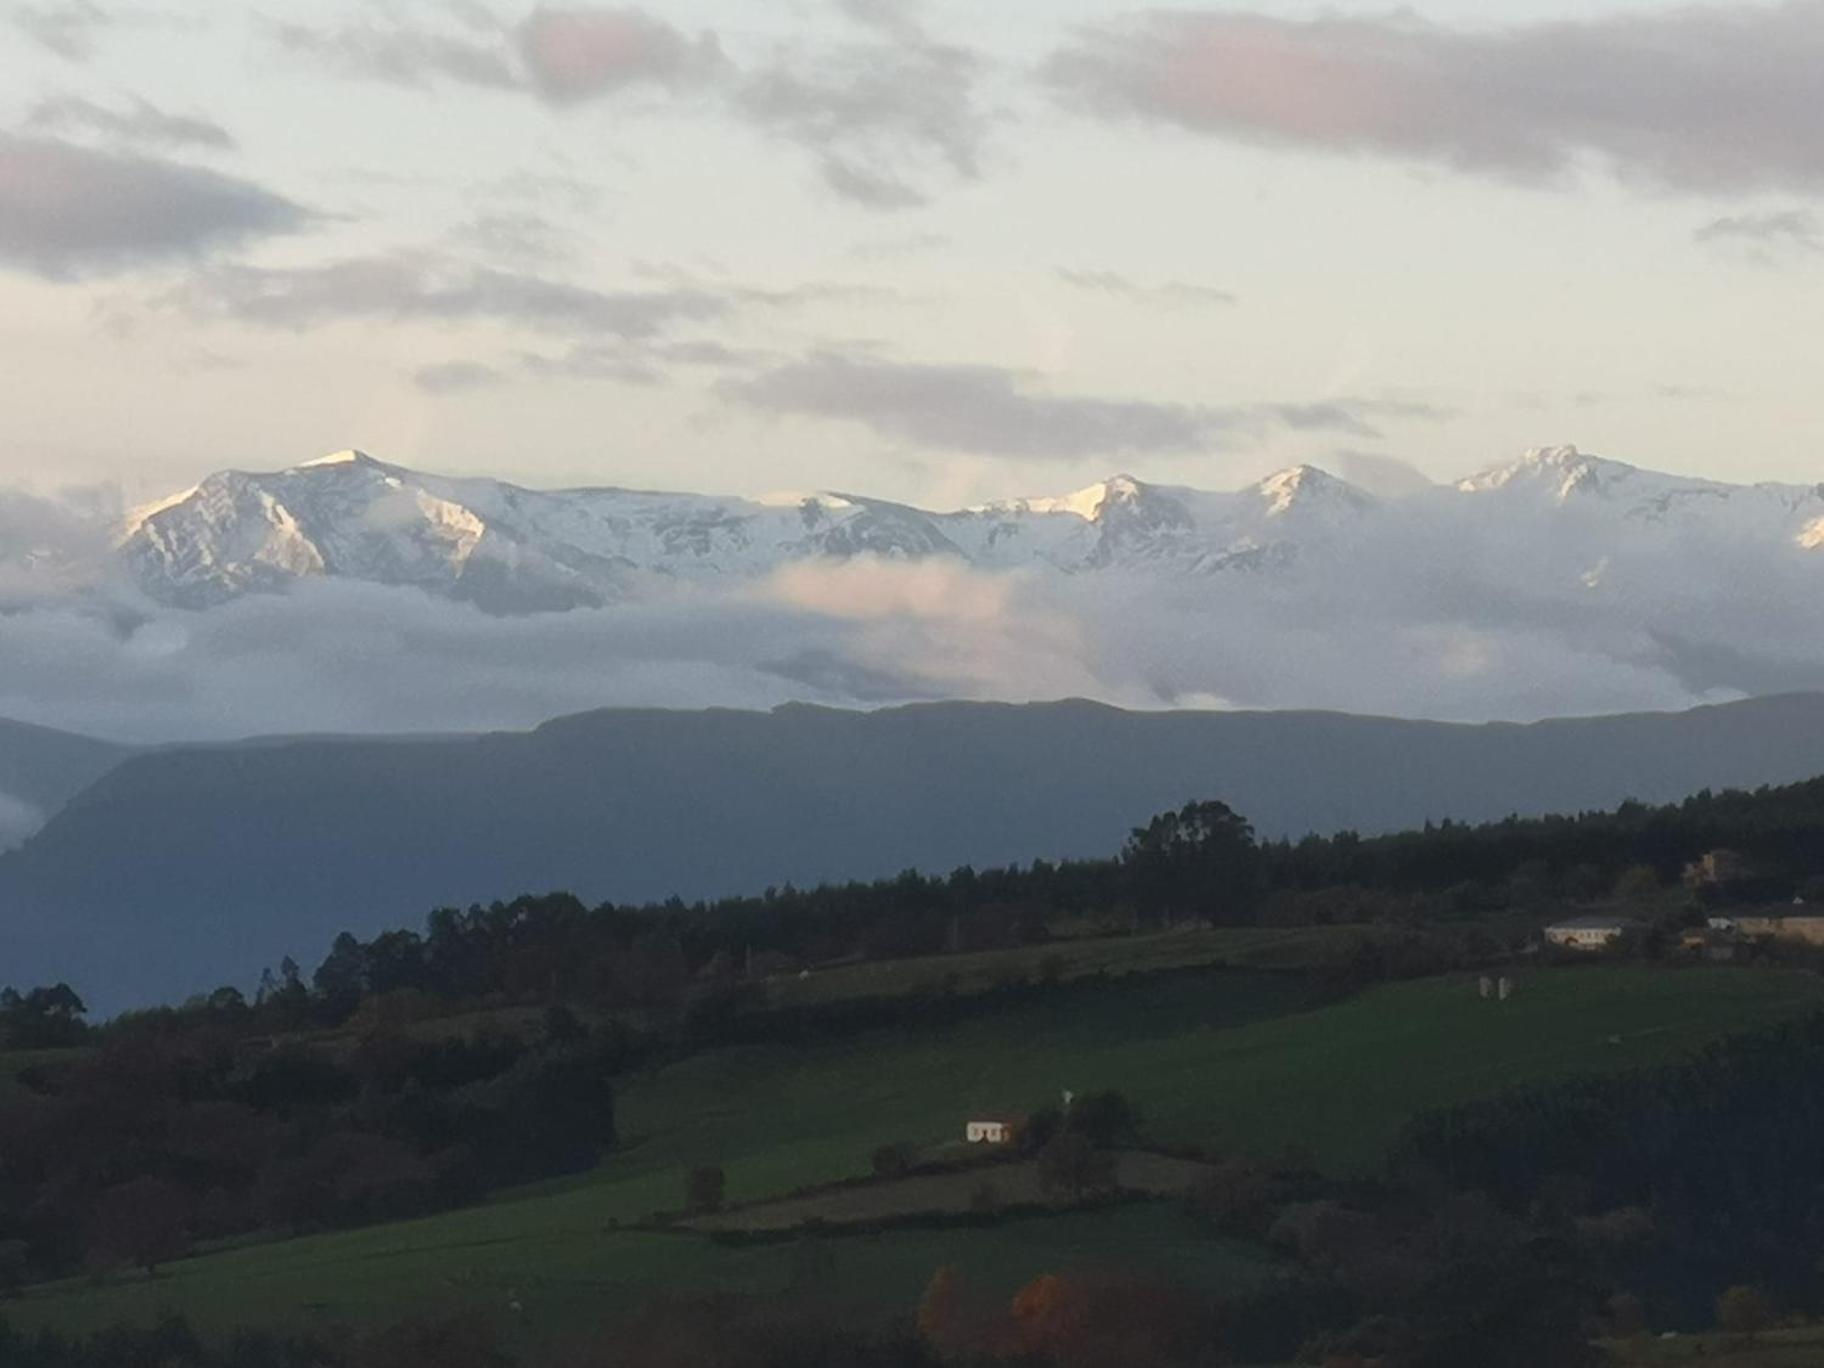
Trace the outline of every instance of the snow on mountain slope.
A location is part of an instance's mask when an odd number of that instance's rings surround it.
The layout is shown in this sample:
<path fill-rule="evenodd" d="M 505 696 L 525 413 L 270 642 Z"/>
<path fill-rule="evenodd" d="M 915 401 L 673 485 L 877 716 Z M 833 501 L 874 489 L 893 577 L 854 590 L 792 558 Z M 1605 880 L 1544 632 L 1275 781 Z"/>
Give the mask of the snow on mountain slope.
<path fill-rule="evenodd" d="M 761 575 L 798 560 L 872 555 L 901 561 L 948 555 L 985 567 L 1080 571 L 1116 567 L 1198 574 L 1292 555 L 1298 539 L 1323 533 L 1373 507 L 1370 497 L 1321 471 L 1300 467 L 1238 494 L 1215 494 L 1147 484 L 1123 475 L 1072 496 L 938 514 L 854 494 L 815 494 L 790 503 L 607 489 L 534 491 L 491 480 L 432 477 L 349 451 L 273 474 L 219 473 L 187 493 L 134 514 L 122 528 L 117 547 L 135 580 L 156 600 L 197 609 L 318 575 L 416 587 L 499 611 L 557 609 L 617 601 L 658 583 Z"/>
<path fill-rule="evenodd" d="M 1352 545 L 1394 506 L 1314 466 L 1296 466 L 1239 491 L 1219 494 L 1118 476 L 1073 493 L 939 513 L 854 494 L 818 494 L 771 501 L 608 488 L 536 491 L 493 480 L 422 475 L 351 450 L 269 475 L 226 471 L 128 518 L 116 548 L 132 578 L 156 601 L 199 609 L 320 575 L 417 588 L 500 612 L 547 611 L 622 601 L 668 584 L 753 578 L 799 561 L 869 555 L 902 562 L 949 556 L 983 569 L 1083 574 L 1114 571 L 1179 579 L 1240 573 L 1280 574 L 1302 566 L 1347 566 Z M 1590 545 L 1577 547 L 1583 576 L 1636 537 L 1662 531 L 1697 531 L 1759 546 L 1824 551 L 1824 486 L 1735 485 L 1661 474 L 1557 446 L 1397 504 L 1444 535 L 1474 536 L 1482 517 L 1546 532 L 1574 526 Z"/>
<path fill-rule="evenodd" d="M 1565 446 L 1535 449 L 1513 464 L 1488 470 L 1459 482 L 1454 488 L 1461 494 L 1488 496 L 1587 511 L 1594 507 L 1641 527 L 1692 528 L 1739 536 L 1790 541 L 1809 550 L 1824 544 L 1824 536 L 1816 535 L 1824 518 L 1824 485 L 1738 485 L 1649 471 Z"/>

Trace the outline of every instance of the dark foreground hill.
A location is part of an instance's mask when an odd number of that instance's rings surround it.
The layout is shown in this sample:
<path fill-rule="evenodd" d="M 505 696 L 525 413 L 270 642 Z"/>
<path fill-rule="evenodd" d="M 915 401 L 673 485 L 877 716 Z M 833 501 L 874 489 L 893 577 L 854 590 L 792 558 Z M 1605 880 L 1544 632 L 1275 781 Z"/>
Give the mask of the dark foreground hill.
<path fill-rule="evenodd" d="M 938 703 L 864 714 L 793 705 L 771 713 L 612 711 L 561 719 L 529 733 L 415 741 L 316 740 L 160 751 L 128 759 L 73 801 L 25 848 L 0 859 L 0 979 L 24 983 L 68 978 L 103 1009 L 161 1000 L 228 981 L 245 982 L 286 953 L 313 964 L 336 932 L 416 924 L 430 908 L 556 888 L 621 902 L 752 892 L 775 885 L 1114 853 L 1131 827 L 1190 798 L 1222 797 L 1272 836 L 1349 828 L 1378 833 L 1445 817 L 1470 820 L 1676 799 L 1702 788 L 1785 782 L 1824 773 L 1824 696 L 1803 694 L 1677 713 L 1475 727 L 1320 714 L 1130 713 L 1077 701 L 1029 706 Z"/>

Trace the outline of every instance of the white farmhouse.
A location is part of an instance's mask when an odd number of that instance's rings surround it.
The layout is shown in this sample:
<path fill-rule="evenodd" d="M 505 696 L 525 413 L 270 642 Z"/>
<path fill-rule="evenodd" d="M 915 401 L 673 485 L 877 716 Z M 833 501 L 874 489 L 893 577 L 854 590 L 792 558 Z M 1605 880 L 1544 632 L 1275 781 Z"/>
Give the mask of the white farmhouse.
<path fill-rule="evenodd" d="M 1611 947 L 1627 933 L 1640 925 L 1631 919 L 1611 916 L 1583 916 L 1568 919 L 1548 925 L 1543 932 L 1548 943 L 1563 948 L 1586 951 L 1599 951 Z"/>
<path fill-rule="evenodd" d="M 966 1141 L 972 1145 L 1009 1146 L 1016 1143 L 1025 1118 L 1010 1116 L 990 1116 L 969 1121 L 966 1126 Z"/>

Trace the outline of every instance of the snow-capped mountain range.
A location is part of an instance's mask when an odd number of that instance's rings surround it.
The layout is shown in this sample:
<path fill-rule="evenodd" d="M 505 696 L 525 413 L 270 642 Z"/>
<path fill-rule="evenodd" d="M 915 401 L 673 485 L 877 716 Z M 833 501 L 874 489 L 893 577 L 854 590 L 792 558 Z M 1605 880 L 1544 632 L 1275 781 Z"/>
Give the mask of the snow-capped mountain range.
<path fill-rule="evenodd" d="M 1310 465 L 1289 469 L 1238 492 L 1213 493 L 1117 476 L 1071 494 L 938 513 L 847 492 L 762 500 L 604 488 L 534 491 L 491 479 L 428 476 L 350 450 L 273 474 L 228 471 L 127 517 L 114 536 L 114 555 L 142 590 L 159 603 L 196 610 L 322 576 L 417 588 L 504 614 L 616 603 L 662 585 L 761 577 L 791 563 L 868 556 L 900 561 L 950 557 L 980 569 L 1079 574 L 1126 572 L 1179 579 L 1280 572 L 1317 558 L 1346 561 L 1352 538 L 1398 506 L 1429 524 L 1463 524 L 1469 536 L 1487 515 L 1596 523 L 1595 557 L 1607 526 L 1616 534 L 1697 530 L 1762 547 L 1824 553 L 1824 486 L 1734 485 L 1656 473 L 1559 446 L 1416 495 L 1388 501 Z"/>

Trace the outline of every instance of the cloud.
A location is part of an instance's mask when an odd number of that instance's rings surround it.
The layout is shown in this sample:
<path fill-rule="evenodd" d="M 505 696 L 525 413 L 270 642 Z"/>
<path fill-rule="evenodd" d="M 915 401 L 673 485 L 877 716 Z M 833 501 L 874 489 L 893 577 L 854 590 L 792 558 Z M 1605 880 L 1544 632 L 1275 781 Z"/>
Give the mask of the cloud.
<path fill-rule="evenodd" d="M 1056 273 L 1063 282 L 1077 289 L 1148 304 L 1169 306 L 1231 306 L 1239 301 L 1232 292 L 1212 287 L 1175 281 L 1154 285 L 1143 284 L 1112 271 L 1059 268 Z"/>
<path fill-rule="evenodd" d="M 74 95 L 41 100 L 28 114 L 24 125 L 33 132 L 55 134 L 86 131 L 126 144 L 225 150 L 233 148 L 236 141 L 222 125 L 202 116 L 171 114 L 139 98 L 132 99 L 125 108 L 115 109 Z"/>
<path fill-rule="evenodd" d="M 510 28 L 479 14 L 457 29 L 398 19 L 329 28 L 287 22 L 272 29 L 281 46 L 349 76 L 411 87 L 446 81 L 527 94 L 555 107 L 570 107 L 644 90 L 679 99 L 688 95 L 765 135 L 809 151 L 827 185 L 848 201 L 876 209 L 903 209 L 928 203 L 936 181 L 979 178 L 987 136 L 997 117 L 982 100 L 986 66 L 974 51 L 932 36 L 917 5 L 840 0 L 837 7 L 862 32 L 846 41 L 784 44 L 746 65 L 731 59 L 714 30 L 689 33 L 642 8 L 541 5 Z"/>
<path fill-rule="evenodd" d="M 457 394 L 492 387 L 504 383 L 507 377 L 499 370 L 489 365 L 470 361 L 455 361 L 422 366 L 413 373 L 413 383 L 424 392 L 435 395 Z"/>
<path fill-rule="evenodd" d="M 871 705 L 929 697 L 1024 699 L 1081 696 L 1133 707 L 1208 705 L 1303 707 L 1473 720 L 1670 707 L 1824 683 L 1824 603 L 1815 592 L 1815 565 L 1779 547 L 1749 547 L 1549 504 L 1492 507 L 1443 524 L 1439 506 L 1463 510 L 1463 499 L 1446 488 L 1379 505 L 1372 520 L 1270 577 L 1238 572 L 1174 580 L 1109 572 L 1076 576 L 978 571 L 952 559 L 819 561 L 791 566 L 765 579 L 655 589 L 612 606 L 512 618 L 408 590 L 325 580 L 195 613 L 127 601 L 43 600 L 0 614 L 0 715 L 138 741 L 304 731 L 442 731 L 518 726 L 597 706 L 771 706 L 791 699 Z M 1599 546 L 1610 562 L 1594 587 L 1585 574 Z"/>
<path fill-rule="evenodd" d="M 1824 188 L 1824 127 L 1816 118 L 1816 74 L 1824 58 L 1824 5 L 1811 0 L 1780 3 L 1700 4 L 1574 20 L 1469 28 L 1448 27 L 1403 11 L 1363 19 L 1333 14 L 1303 21 L 1241 11 L 1154 11 L 1083 30 L 1047 62 L 1046 78 L 1061 101 L 1103 115 L 1166 123 L 1206 135 L 1340 153 L 1372 153 L 1525 181 L 1553 180 L 1591 157 L 1626 178 L 1674 190 L 1698 192 Z"/>
<path fill-rule="evenodd" d="M 408 590 L 321 579 L 202 612 L 161 608 L 102 580 L 57 589 L 43 557 L 78 558 L 105 538 L 106 504 L 0 498 L 0 581 L 17 568 L 20 592 L 0 594 L 0 715 L 139 741 L 298 731 L 453 730 L 525 725 L 595 706 L 769 706 L 792 699 L 864 705 L 940 696 L 1015 700 L 1076 695 L 1128 706 L 1304 707 L 1468 720 L 1681 707 L 1731 696 L 1824 686 L 1824 599 L 1816 593 L 1817 559 L 1780 540 L 1746 542 L 1736 520 L 1632 520 L 1607 499 L 1468 499 L 1452 488 L 1427 487 L 1336 524 L 1272 571 L 1198 574 L 987 572 L 953 558 L 817 560 L 694 586 L 650 580 L 613 605 L 513 618 Z"/>
<path fill-rule="evenodd" d="M 1375 494 L 1385 497 L 1397 497 L 1418 493 L 1435 487 L 1435 482 L 1415 466 L 1399 458 L 1384 454 L 1353 450 L 1336 452 L 1327 462 L 1343 478 Z"/>
<path fill-rule="evenodd" d="M 945 235 L 929 232 L 909 234 L 857 243 L 849 251 L 850 257 L 863 262 L 885 262 L 896 261 L 940 250 L 951 245 L 952 239 Z"/>
<path fill-rule="evenodd" d="M 678 324 L 718 319 L 732 310 L 730 301 L 699 289 L 602 291 L 529 274 L 478 266 L 428 251 L 404 251 L 342 260 L 303 268 L 264 268 L 237 264 L 208 267 L 166 298 L 166 302 L 199 317 L 218 318 L 262 326 L 297 329 L 344 320 L 382 318 L 403 322 L 452 323 L 493 320 L 545 332 L 611 335 L 631 339 L 653 337 Z"/>
<path fill-rule="evenodd" d="M 213 248 L 234 246 L 263 237 L 301 231 L 314 217 L 302 207 L 254 183 L 202 168 L 139 154 L 97 151 L 57 140 L 0 133 L 0 261 L 57 279 L 123 270 L 151 262 L 199 255 Z"/>
<path fill-rule="evenodd" d="M 980 455 L 1071 458 L 1216 450 L 1275 429 L 1339 432 L 1359 436 L 1378 436 L 1370 420 L 1377 416 L 1428 419 L 1443 417 L 1443 410 L 1405 401 L 1339 400 L 1301 403 L 1222 406 L 1048 394 L 1023 372 L 985 365 L 926 365 L 824 352 L 720 385 L 725 398 L 768 412 L 858 423 L 889 439 Z"/>
<path fill-rule="evenodd" d="M 520 358 L 525 372 L 535 377 L 550 380 L 606 381 L 644 387 L 666 384 L 669 371 L 676 368 L 741 369 L 765 362 L 767 353 L 734 347 L 708 338 L 672 341 L 623 341 L 579 343 L 559 355 L 527 354 Z"/>
<path fill-rule="evenodd" d="M 274 25 L 272 34 L 282 49 L 317 61 L 344 76 L 418 88 L 442 81 L 527 94 L 562 107 L 647 86 L 675 92 L 716 83 L 729 69 L 713 32 L 692 37 L 640 8 L 540 7 L 510 27 L 477 8 L 453 14 L 461 22 L 454 28 L 394 17 L 327 28 L 292 22 Z"/>
<path fill-rule="evenodd" d="M 42 810 L 29 802 L 0 791 L 0 854 L 22 844 L 44 826 L 46 818 Z"/>
<path fill-rule="evenodd" d="M 57 55 L 73 61 L 85 60 L 94 54 L 98 33 L 113 24 L 111 13 L 89 0 L 63 0 L 62 3 L 20 5 L 10 15 L 15 25 L 30 38 Z"/>
<path fill-rule="evenodd" d="M 714 33 L 704 33 L 694 38 L 639 8 L 540 8 L 533 11 L 516 30 L 516 43 L 532 86 L 543 99 L 555 104 L 572 104 L 649 84 L 675 90 L 711 84 L 722 76 L 727 64 Z"/>
<path fill-rule="evenodd" d="M 523 211 L 491 210 L 479 213 L 456 229 L 451 236 L 457 244 L 473 249 L 486 257 L 519 266 L 546 265 L 567 260 L 572 254 L 572 235 L 544 215 Z"/>
<path fill-rule="evenodd" d="M 343 75 L 409 87 L 426 85 L 439 78 L 477 86 L 508 90 L 520 88 L 524 81 L 500 40 L 440 32 L 404 25 L 381 26 L 370 22 L 336 29 L 322 29 L 299 23 L 279 23 L 271 30 L 279 46 L 290 53 L 310 58 Z"/>
<path fill-rule="evenodd" d="M 745 74 L 735 99 L 739 112 L 757 128 L 810 150 L 827 185 L 841 196 L 868 209 L 897 210 L 928 204 L 934 179 L 973 181 L 980 178 L 986 143 L 995 120 L 982 98 L 985 64 L 972 50 L 934 38 L 917 19 L 912 8 L 858 0 L 843 7 L 871 31 L 869 40 L 806 52 L 785 52 Z"/>
<path fill-rule="evenodd" d="M 0 490 L 0 614 L 64 597 L 90 583 L 95 578 L 95 568 L 110 547 L 108 528 L 120 510 L 117 490 L 81 488 L 51 499 L 19 491 Z"/>
<path fill-rule="evenodd" d="M 1720 217 L 1694 231 L 1694 239 L 1701 245 L 1740 252 L 1757 265 L 1774 265 L 1793 258 L 1814 256 L 1824 252 L 1824 227 L 1815 213 L 1806 208 L 1780 211 Z"/>

